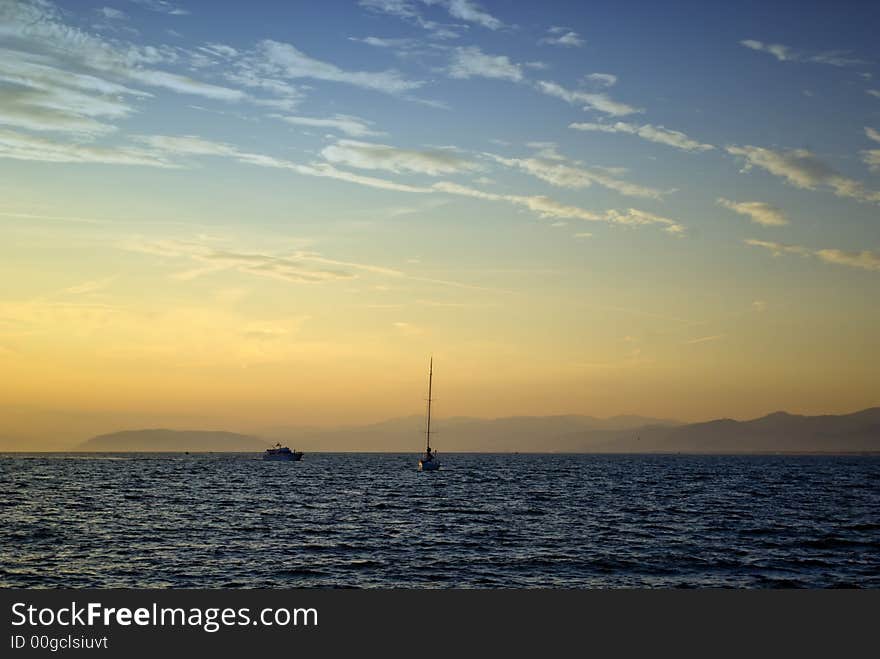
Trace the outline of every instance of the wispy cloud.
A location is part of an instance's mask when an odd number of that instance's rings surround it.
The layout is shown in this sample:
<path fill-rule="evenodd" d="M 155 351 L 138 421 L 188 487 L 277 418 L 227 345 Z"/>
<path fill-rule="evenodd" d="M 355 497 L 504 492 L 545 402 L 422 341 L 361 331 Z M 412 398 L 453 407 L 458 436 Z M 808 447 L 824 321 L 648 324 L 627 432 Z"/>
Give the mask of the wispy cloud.
<path fill-rule="evenodd" d="M 264 75 L 251 68 L 247 60 L 240 58 L 234 64 L 235 70 L 225 70 L 223 76 L 230 82 L 251 89 L 254 93 L 261 92 L 260 96 L 252 96 L 248 99 L 256 105 L 262 106 L 289 112 L 298 106 L 304 97 L 304 92 L 298 87 L 286 81 Z"/>
<path fill-rule="evenodd" d="M 857 251 L 845 251 L 837 249 L 820 249 L 815 251 L 815 255 L 824 262 L 873 271 L 880 271 L 880 253 L 867 250 Z"/>
<path fill-rule="evenodd" d="M 38 213 L 24 213 L 18 212 L 0 211 L 0 217 L 15 219 L 32 220 L 44 220 L 54 222 L 67 222 L 77 224 L 109 224 L 113 222 L 109 220 L 103 220 L 73 216 L 68 216 L 50 215 Z"/>
<path fill-rule="evenodd" d="M 753 146 L 729 146 L 725 149 L 730 154 L 744 158 L 746 163 L 743 171 L 757 167 L 783 179 L 795 187 L 812 190 L 824 187 L 830 188 L 837 196 L 850 198 L 865 202 L 880 202 L 880 192 L 865 189 L 862 183 L 843 176 L 808 150 L 802 149 L 779 151 Z"/>
<path fill-rule="evenodd" d="M 536 85 L 538 90 L 545 94 L 559 98 L 571 104 L 583 105 L 584 110 L 593 110 L 614 116 L 623 116 L 643 112 L 643 110 L 634 107 L 614 100 L 603 93 L 597 93 L 566 89 L 557 83 L 546 81 L 538 81 Z"/>
<path fill-rule="evenodd" d="M 750 49 L 771 54 L 780 61 L 790 61 L 795 59 L 794 54 L 789 47 L 779 44 L 766 44 L 760 41 L 754 40 L 741 40 L 740 44 Z"/>
<path fill-rule="evenodd" d="M 535 150 L 535 156 L 546 160 L 563 161 L 568 161 L 567 157 L 558 152 L 558 146 L 555 142 L 537 141 L 526 142 L 526 146 Z"/>
<path fill-rule="evenodd" d="M 795 50 L 786 45 L 767 43 L 755 40 L 748 39 L 740 41 L 741 45 L 752 50 L 768 53 L 780 61 L 803 62 L 825 64 L 841 67 L 865 64 L 863 60 L 850 57 L 848 51 L 830 51 L 812 54 Z"/>
<path fill-rule="evenodd" d="M 857 251 L 846 251 L 838 249 L 828 248 L 816 249 L 807 247 L 753 239 L 743 241 L 748 245 L 762 248 L 768 250 L 775 256 L 780 256 L 784 254 L 790 254 L 817 258 L 823 262 L 871 271 L 880 271 L 880 253 L 867 250 Z"/>
<path fill-rule="evenodd" d="M 133 80 L 151 86 L 164 88 L 178 93 L 201 96 L 206 98 L 225 101 L 240 101 L 246 99 L 246 94 L 239 90 L 195 80 L 187 76 L 164 71 L 143 69 L 134 69 L 127 71 L 127 76 Z"/>
<path fill-rule="evenodd" d="M 377 178 L 357 174 L 337 169 L 332 164 L 316 162 L 304 164 L 270 156 L 243 151 L 230 144 L 205 140 L 196 136 L 170 136 L 154 135 L 152 136 L 141 136 L 137 138 L 165 155 L 186 155 L 231 157 L 241 163 L 264 167 L 288 170 L 301 175 L 336 179 L 370 187 L 396 191 L 422 193 L 430 192 L 429 188 L 417 187 Z"/>
<path fill-rule="evenodd" d="M 692 139 L 682 132 L 668 129 L 661 126 L 654 126 L 650 124 L 640 125 L 622 122 L 612 124 L 581 122 L 570 123 L 569 128 L 581 131 L 590 131 L 610 133 L 622 133 L 635 135 L 649 141 L 669 146 L 686 151 L 705 151 L 713 149 L 712 145 L 698 142 Z"/>
<path fill-rule="evenodd" d="M 359 0 L 359 4 L 364 7 L 371 10 L 396 16 L 400 18 L 413 18 L 419 15 L 415 3 L 407 0 Z"/>
<path fill-rule="evenodd" d="M 409 23 L 415 24 L 429 32 L 430 37 L 436 39 L 454 39 L 458 37 L 459 33 L 455 26 L 429 20 L 423 17 L 415 1 L 405 0 L 358 0 L 361 6 L 373 12 L 394 16 Z"/>
<path fill-rule="evenodd" d="M 535 158 L 507 158 L 492 154 L 485 154 L 496 162 L 505 166 L 518 169 L 527 173 L 556 187 L 577 189 L 589 187 L 594 184 L 613 190 L 626 196 L 659 199 L 663 197 L 663 192 L 656 189 L 635 184 L 615 178 L 601 171 L 592 170 L 562 162 L 567 159 L 558 156 L 550 160 L 541 157 Z"/>
<path fill-rule="evenodd" d="M 565 27 L 557 26 L 547 29 L 547 36 L 539 40 L 538 44 L 545 44 L 566 47 L 580 47 L 585 44 L 585 40 L 575 31 Z"/>
<path fill-rule="evenodd" d="M 219 249 L 205 241 L 151 240 L 136 236 L 116 243 L 118 248 L 127 251 L 157 256 L 163 259 L 185 258 L 195 262 L 195 267 L 172 274 L 172 278 L 182 281 L 186 281 L 228 270 L 251 276 L 272 279 L 295 284 L 316 284 L 328 282 L 350 280 L 366 276 L 423 282 L 448 287 L 478 290 L 496 290 L 461 282 L 411 275 L 396 268 L 330 258 L 320 253 L 298 249 L 287 251 L 269 252 L 262 250 L 239 250 Z"/>
<path fill-rule="evenodd" d="M 868 166 L 871 171 L 880 171 L 880 149 L 870 149 L 862 151 L 863 160 Z M 880 132 L 870 127 L 865 127 L 865 133 L 869 139 L 875 142 L 880 142 Z"/>
<path fill-rule="evenodd" d="M 151 11 L 173 15 L 189 15 L 189 11 L 166 0 L 128 0 Z"/>
<path fill-rule="evenodd" d="M 116 274 L 108 277 L 97 280 L 88 281 L 66 288 L 61 292 L 74 295 L 83 295 L 95 293 L 105 289 L 117 278 Z"/>
<path fill-rule="evenodd" d="M 246 155 L 235 147 L 225 143 L 210 141 L 192 135 L 182 136 L 150 135 L 152 136 L 136 136 L 135 139 L 167 154 L 184 155 L 242 156 Z"/>
<path fill-rule="evenodd" d="M 603 87 L 610 87 L 615 85 L 618 79 L 616 75 L 605 73 L 592 73 L 585 76 L 586 80 L 591 83 L 597 84 Z"/>
<path fill-rule="evenodd" d="M 742 215 L 749 217 L 753 223 L 759 224 L 765 226 L 781 226 L 789 224 L 789 220 L 782 210 L 764 202 L 736 202 L 723 198 L 718 198 L 717 203 L 722 206 Z"/>
<path fill-rule="evenodd" d="M 353 37 L 349 37 L 349 40 L 362 43 L 379 48 L 404 48 L 417 44 L 415 40 L 407 38 L 384 38 L 371 36 L 361 38 Z"/>
<path fill-rule="evenodd" d="M 47 334 L 62 326 L 67 339 L 74 332 L 81 336 L 89 334 L 119 317 L 122 311 L 119 307 L 103 303 L 76 300 L 72 301 L 67 300 L 61 301 L 43 298 L 38 298 L 20 302 L 0 300 L 0 335 L 11 337 L 19 335 Z M 11 326 L 11 331 L 7 331 L 5 326 Z"/>
<path fill-rule="evenodd" d="M 404 149 L 384 144 L 370 143 L 343 139 L 322 149 L 321 154 L 328 162 L 354 167 L 361 169 L 382 170 L 398 173 L 418 173 L 433 176 L 457 173 L 478 168 L 476 164 L 462 157 L 452 150 L 424 150 Z"/>
<path fill-rule="evenodd" d="M 476 24 L 491 30 L 497 30 L 505 26 L 501 20 L 491 15 L 477 3 L 470 0 L 421 0 L 426 4 L 437 4 L 445 8 L 453 18 Z"/>
<path fill-rule="evenodd" d="M 405 336 L 412 336 L 424 334 L 425 330 L 421 327 L 409 322 L 398 321 L 392 324 L 395 329 Z"/>
<path fill-rule="evenodd" d="M 198 263 L 197 268 L 177 273 L 174 278 L 188 280 L 208 274 L 230 269 L 248 275 L 279 280 L 291 283 L 316 283 L 339 280 L 355 279 L 357 270 L 373 272 L 378 268 L 374 266 L 341 262 L 325 258 L 319 254 L 297 250 L 287 253 L 272 253 L 253 251 L 222 250 L 202 243 L 170 240 L 146 240 L 142 238 L 132 238 L 119 243 L 118 247 L 124 250 L 159 256 L 164 258 L 185 257 Z M 378 267 L 381 274 L 401 276 L 400 272 Z"/>
<path fill-rule="evenodd" d="M 198 50 L 207 54 L 224 60 L 228 60 L 236 57 L 239 55 L 239 51 L 235 48 L 226 44 L 215 42 L 210 42 L 198 47 Z"/>
<path fill-rule="evenodd" d="M 635 226 L 642 225 L 652 225 L 654 224 L 662 226 L 665 232 L 675 235 L 680 235 L 684 233 L 685 227 L 677 221 L 670 218 L 632 208 L 621 211 L 619 210 L 612 210 L 606 211 L 606 220 L 618 224 Z"/>
<path fill-rule="evenodd" d="M 760 247 L 769 250 L 775 256 L 779 256 L 783 254 L 791 254 L 805 256 L 810 256 L 814 250 L 801 246 L 786 244 L 777 242 L 754 239 L 746 239 L 744 243 L 751 246 Z"/>
<path fill-rule="evenodd" d="M 82 163 L 124 165 L 136 165 L 169 168 L 178 166 L 161 154 L 141 148 L 130 146 L 104 147 L 78 143 L 61 143 L 40 137 L 9 130 L 0 129 L 0 158 L 61 163 Z"/>
<path fill-rule="evenodd" d="M 370 128 L 371 122 L 350 115 L 336 114 L 328 118 L 323 118 L 273 114 L 269 115 L 292 125 L 316 128 L 324 128 L 339 131 L 353 137 L 362 137 L 383 135 L 383 133 Z"/>
<path fill-rule="evenodd" d="M 377 12 L 385 13 L 415 23 L 432 32 L 440 32 L 441 37 L 455 35 L 443 34 L 444 25 L 425 19 L 419 9 L 419 5 L 426 6 L 436 6 L 442 8 L 453 18 L 481 26 L 494 31 L 505 27 L 504 23 L 484 9 L 480 4 L 471 0 L 360 0 L 360 5 Z"/>
<path fill-rule="evenodd" d="M 576 219 L 594 222 L 603 222 L 631 226 L 656 224 L 664 227 L 664 231 L 674 234 L 681 234 L 685 228 L 677 221 L 636 209 L 614 210 L 595 212 L 576 206 L 565 204 L 545 196 L 515 195 L 492 193 L 450 182 L 438 182 L 431 187 L 435 190 L 455 195 L 491 201 L 508 203 L 525 208 L 546 219 Z"/>
<path fill-rule="evenodd" d="M 128 17 L 126 13 L 118 9 L 109 7 L 103 7 L 96 10 L 104 19 L 109 20 L 127 20 Z"/>
<path fill-rule="evenodd" d="M 449 68 L 449 77 L 465 79 L 475 77 L 506 79 L 518 82 L 522 80 L 523 76 L 520 65 L 512 63 L 507 56 L 486 54 L 477 46 L 455 48 L 453 52 Z"/>
<path fill-rule="evenodd" d="M 97 135 L 112 132 L 117 128 L 110 122 L 127 117 L 135 111 L 130 99 L 146 98 L 149 94 L 87 74 L 75 73 L 43 63 L 39 57 L 0 48 L 0 84 L 4 84 L 3 92 L 0 96 L 0 124 L 38 131 L 67 132 L 83 135 Z"/>
<path fill-rule="evenodd" d="M 422 86 L 424 82 L 405 78 L 400 72 L 394 70 L 378 71 L 354 71 L 346 70 L 334 64 L 311 57 L 290 44 L 267 39 L 259 42 L 255 52 L 246 57 L 242 64 L 246 69 L 266 76 L 290 79 L 310 79 L 347 84 L 362 88 L 393 94 L 399 94 L 416 89 Z"/>
<path fill-rule="evenodd" d="M 717 341 L 726 337 L 726 334 L 719 334 L 715 335 L 705 336 L 689 340 L 683 342 L 684 345 L 691 345 Z"/>
<path fill-rule="evenodd" d="M 106 134 L 116 130 L 115 120 L 126 118 L 138 110 L 131 101 L 152 95 L 120 84 L 118 80 L 135 86 L 154 88 L 228 102 L 244 101 L 289 112 L 302 100 L 303 90 L 290 82 L 299 79 L 331 81 L 401 95 L 423 85 L 421 81 L 408 80 L 396 70 L 374 71 L 353 71 L 310 57 L 290 44 L 265 39 L 248 52 L 213 40 L 190 49 L 166 46 L 140 46 L 93 34 L 67 22 L 68 15 L 47 0 L 25 0 L 11 5 L 4 3 L 0 34 L 7 49 L 2 53 L 0 79 L 14 86 L 0 98 L 0 122 L 20 128 L 64 132 L 87 136 Z M 220 76 L 242 89 L 194 78 L 178 70 L 185 65 L 209 75 Z M 369 135 L 345 117 L 333 116 L 333 126 L 353 136 Z M 168 13 L 181 13 L 178 6 L 165 2 L 148 2 L 149 8 Z"/>
<path fill-rule="evenodd" d="M 0 6 L 0 32 L 7 49 L 3 57 L 5 74 L 16 74 L 15 68 L 23 69 L 18 73 L 26 80 L 37 64 L 53 68 L 81 81 L 88 77 L 91 85 L 89 91 L 100 97 L 113 95 L 109 88 L 114 85 L 113 78 L 181 93 L 228 101 L 244 100 L 247 96 L 241 91 L 193 79 L 185 75 L 155 68 L 156 65 L 174 65 L 179 59 L 178 50 L 170 47 L 140 46 L 117 40 L 108 40 L 65 22 L 63 13 L 47 0 L 22 0 Z M 51 75 L 49 69 L 43 69 L 42 76 Z M 25 86 L 39 87 L 26 81 Z M 70 109 L 66 106 L 54 109 Z"/>

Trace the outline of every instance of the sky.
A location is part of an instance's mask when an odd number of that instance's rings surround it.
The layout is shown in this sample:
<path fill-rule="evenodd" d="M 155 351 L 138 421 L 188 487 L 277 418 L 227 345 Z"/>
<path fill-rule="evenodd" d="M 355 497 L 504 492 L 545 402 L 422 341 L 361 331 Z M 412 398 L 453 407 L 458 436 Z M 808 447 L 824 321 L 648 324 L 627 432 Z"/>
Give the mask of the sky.
<path fill-rule="evenodd" d="M 0 0 L 0 373 L 0 438 L 44 441 L 135 427 L 195 427 L 247 431 L 271 426 L 364 423 L 422 411 L 428 358 L 434 355 L 437 416 L 638 414 L 691 421 L 721 417 L 750 418 L 782 409 L 801 414 L 843 413 L 880 404 L 880 100 L 879 5 L 869 3 L 527 2 L 456 0 L 369 0 L 319 3 L 134 0 L 80 1 Z"/>

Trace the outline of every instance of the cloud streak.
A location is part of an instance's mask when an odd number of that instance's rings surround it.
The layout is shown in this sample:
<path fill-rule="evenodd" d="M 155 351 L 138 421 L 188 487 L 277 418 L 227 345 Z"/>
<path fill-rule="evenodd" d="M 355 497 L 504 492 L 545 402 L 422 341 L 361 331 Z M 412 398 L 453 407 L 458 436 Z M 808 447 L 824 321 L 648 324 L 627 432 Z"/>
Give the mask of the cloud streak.
<path fill-rule="evenodd" d="M 682 234 L 685 228 L 675 220 L 636 209 L 612 210 L 598 213 L 539 195 L 505 195 L 487 192 L 448 181 L 442 181 L 429 186 L 415 186 L 357 174 L 335 168 L 336 163 L 360 168 L 437 175 L 466 171 L 477 166 L 451 151 L 421 151 L 401 149 L 387 145 L 345 140 L 340 140 L 324 149 L 321 154 L 330 162 L 302 164 L 259 154 L 244 152 L 229 144 L 208 141 L 194 136 L 141 136 L 140 140 L 165 156 L 182 155 L 230 157 L 242 163 L 289 170 L 302 175 L 332 178 L 370 187 L 396 191 L 425 194 L 436 192 L 516 205 L 527 209 L 544 218 L 598 221 L 628 226 L 659 225 L 669 234 Z"/>
<path fill-rule="evenodd" d="M 836 196 L 854 199 L 863 202 L 875 203 L 880 202 L 880 192 L 868 190 L 858 181 L 843 176 L 808 150 L 798 149 L 779 151 L 747 145 L 747 146 L 727 146 L 726 151 L 745 160 L 744 172 L 757 167 L 781 178 L 794 187 L 812 190 L 829 187 Z"/>
<path fill-rule="evenodd" d="M 447 26 L 424 18 L 418 6 L 439 6 L 448 13 L 450 17 L 480 26 L 493 31 L 503 28 L 505 24 L 499 19 L 488 12 L 479 4 L 470 0 L 360 0 L 360 5 L 375 12 L 388 14 L 416 24 L 429 31 L 437 38 L 453 38 L 458 35 Z"/>
<path fill-rule="evenodd" d="M 600 85 L 602 87 L 610 87 L 615 85 L 617 81 L 617 76 L 606 73 L 591 73 L 584 78 L 589 82 Z"/>
<path fill-rule="evenodd" d="M 538 44 L 545 44 L 564 47 L 581 47 L 587 42 L 576 32 L 566 27 L 555 26 L 548 29 L 547 36 L 539 40 Z"/>
<path fill-rule="evenodd" d="M 705 336 L 689 340 L 683 342 L 684 345 L 692 345 L 710 342 L 716 341 L 724 338 L 728 335 L 724 334 Z"/>
<path fill-rule="evenodd" d="M 684 151 L 697 152 L 712 150 L 713 146 L 709 144 L 704 144 L 692 139 L 682 132 L 668 129 L 661 126 L 654 126 L 650 124 L 640 125 L 622 122 L 617 122 L 613 124 L 582 122 L 570 123 L 569 128 L 581 131 L 589 131 L 611 133 L 621 133 L 635 135 L 645 140 L 673 147 Z"/>
<path fill-rule="evenodd" d="M 105 289 L 117 278 L 116 274 L 102 279 L 83 282 L 83 283 L 66 288 L 61 292 L 74 295 L 85 295 L 95 293 Z"/>
<path fill-rule="evenodd" d="M 138 236 L 118 242 L 116 246 L 120 249 L 163 258 L 185 258 L 195 262 L 196 267 L 171 274 L 172 278 L 182 281 L 189 281 L 203 276 L 231 270 L 242 274 L 294 284 L 315 284 L 356 279 L 366 275 L 401 280 L 422 282 L 448 287 L 498 292 L 498 290 L 466 283 L 411 275 L 396 268 L 329 258 L 317 252 L 298 250 L 274 253 L 263 251 L 223 250 L 201 242 L 173 240 L 148 240 Z"/>
<path fill-rule="evenodd" d="M 343 139 L 322 149 L 321 154 L 328 162 L 362 169 L 383 170 L 398 173 L 416 173 L 434 176 L 457 173 L 475 169 L 477 165 L 461 157 L 451 150 L 423 150 L 403 149 L 384 144 L 372 143 Z"/>
<path fill-rule="evenodd" d="M 756 40 L 749 39 L 738 42 L 743 46 L 754 51 L 763 52 L 771 55 L 779 61 L 816 63 L 842 67 L 866 64 L 863 60 L 850 57 L 847 51 L 830 51 L 814 54 L 797 51 L 785 45 L 767 43 Z"/>
<path fill-rule="evenodd" d="M 346 84 L 366 89 L 392 94 L 399 94 L 416 89 L 422 86 L 424 82 L 406 79 L 400 72 L 394 70 L 380 71 L 351 71 L 343 69 L 334 64 L 311 57 L 290 44 L 267 39 L 259 42 L 256 51 L 247 58 L 245 66 L 264 75 L 290 79 L 311 79 Z"/>
<path fill-rule="evenodd" d="M 180 16 L 190 14 L 189 11 L 166 0 L 130 0 L 131 2 L 154 12 Z"/>
<path fill-rule="evenodd" d="M 503 79 L 519 82 L 523 79 L 521 65 L 512 63 L 507 56 L 490 55 L 483 53 L 479 46 L 459 47 L 453 53 L 448 71 L 451 78 L 466 79 L 476 77 Z"/>
<path fill-rule="evenodd" d="M 643 110 L 620 102 L 615 101 L 603 93 L 587 92 L 567 89 L 556 83 L 548 81 L 538 81 L 535 88 L 547 95 L 559 98 L 571 104 L 582 105 L 584 110 L 593 110 L 614 116 L 624 116 L 643 112 Z"/>
<path fill-rule="evenodd" d="M 131 99 L 148 97 L 149 94 L 87 74 L 75 73 L 52 66 L 34 56 L 6 49 L 0 49 L 0 124 L 35 131 L 71 133 L 81 136 L 92 136 L 110 133 L 116 130 L 116 126 L 109 122 L 125 118 L 134 112 Z"/>
<path fill-rule="evenodd" d="M 613 210 L 598 213 L 576 206 L 565 204 L 545 196 L 516 195 L 492 193 L 450 182 L 438 182 L 433 185 L 432 189 L 449 194 L 497 202 L 503 202 L 525 208 L 546 219 L 576 219 L 593 222 L 603 222 L 630 226 L 659 224 L 667 233 L 678 234 L 683 233 L 684 227 L 675 220 L 635 209 Z"/>
<path fill-rule="evenodd" d="M 272 117 L 292 125 L 313 128 L 323 128 L 338 131 L 353 137 L 364 137 L 382 135 L 381 131 L 376 131 L 369 127 L 371 122 L 348 115 L 336 114 L 328 118 L 322 118 L 273 114 Z"/>
<path fill-rule="evenodd" d="M 317 283 L 356 278 L 355 270 L 402 276 L 398 271 L 367 265 L 340 262 L 325 258 L 316 253 L 300 251 L 276 254 L 263 252 L 222 250 L 196 242 L 165 240 L 148 241 L 140 238 L 133 238 L 117 244 L 122 249 L 166 258 L 185 257 L 197 262 L 200 267 L 175 274 L 175 279 L 190 280 L 207 274 L 231 269 L 243 274 L 300 284 Z"/>
<path fill-rule="evenodd" d="M 491 15 L 477 3 L 470 0 L 421 0 L 426 4 L 438 4 L 446 8 L 450 15 L 454 18 L 477 24 L 491 30 L 497 30 L 504 27 L 504 23 L 499 19 Z"/>
<path fill-rule="evenodd" d="M 722 206 L 742 215 L 749 217 L 753 223 L 759 224 L 765 226 L 783 226 L 790 223 L 783 211 L 769 204 L 762 202 L 736 202 L 723 198 L 718 198 L 717 203 Z"/>
<path fill-rule="evenodd" d="M 880 149 L 869 149 L 862 151 L 863 162 L 868 165 L 869 169 L 874 172 L 880 172 Z M 870 127 L 865 127 L 866 136 L 872 141 L 880 143 L 880 132 Z"/>
<path fill-rule="evenodd" d="M 548 160 L 543 158 L 507 158 L 491 154 L 485 154 L 496 162 L 510 168 L 518 169 L 527 173 L 556 187 L 576 189 L 587 188 L 594 184 L 613 190 L 625 196 L 658 199 L 662 198 L 664 193 L 656 189 L 635 184 L 615 178 L 603 172 L 590 170 L 557 161 Z"/>
<path fill-rule="evenodd" d="M 51 140 L 10 130 L 0 129 L 0 158 L 58 163 L 80 163 L 122 165 L 135 165 L 168 168 L 173 168 L 178 166 L 162 155 L 153 151 L 131 146 L 105 147 L 76 143 L 61 143 Z"/>
<path fill-rule="evenodd" d="M 242 100 L 247 96 L 241 91 L 195 80 L 185 75 L 152 68 L 155 64 L 174 64 L 179 56 L 176 50 L 165 47 L 140 46 L 107 40 L 65 23 L 62 14 L 51 2 L 23 1 L 3 5 L 0 17 L 0 37 L 4 38 L 9 49 L 16 52 L 19 59 L 50 58 L 52 65 L 63 69 L 73 75 L 82 75 L 82 68 L 93 74 L 108 75 L 138 83 L 182 93 L 229 101 Z"/>
<path fill-rule="evenodd" d="M 229 144 L 205 140 L 195 136 L 155 136 L 141 136 L 137 138 L 165 155 L 185 155 L 231 157 L 241 163 L 270 168 L 289 170 L 301 175 L 336 179 L 374 188 L 405 192 L 424 193 L 431 189 L 408 185 L 340 170 L 328 163 L 317 163 L 303 164 L 271 156 L 243 151 Z"/>
<path fill-rule="evenodd" d="M 868 250 L 856 251 L 848 251 L 830 248 L 815 249 L 807 247 L 753 239 L 746 239 L 745 244 L 765 249 L 771 252 L 773 256 L 779 256 L 787 254 L 816 258 L 826 263 L 840 265 L 852 268 L 876 272 L 880 272 L 880 253 Z"/>

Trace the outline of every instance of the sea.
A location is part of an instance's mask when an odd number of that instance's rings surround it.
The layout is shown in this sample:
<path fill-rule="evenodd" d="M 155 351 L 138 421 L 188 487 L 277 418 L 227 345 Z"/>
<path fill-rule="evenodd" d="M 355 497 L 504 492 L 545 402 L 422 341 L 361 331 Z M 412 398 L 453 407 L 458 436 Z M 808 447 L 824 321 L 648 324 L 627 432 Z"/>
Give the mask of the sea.
<path fill-rule="evenodd" d="M 753 456 L 498 454 L 445 454 L 439 472 L 417 472 L 417 454 L 307 453 L 301 462 L 265 462 L 250 454 L 0 454 L 0 588 L 493 588 L 880 588 L 880 456 L 771 455 Z"/>

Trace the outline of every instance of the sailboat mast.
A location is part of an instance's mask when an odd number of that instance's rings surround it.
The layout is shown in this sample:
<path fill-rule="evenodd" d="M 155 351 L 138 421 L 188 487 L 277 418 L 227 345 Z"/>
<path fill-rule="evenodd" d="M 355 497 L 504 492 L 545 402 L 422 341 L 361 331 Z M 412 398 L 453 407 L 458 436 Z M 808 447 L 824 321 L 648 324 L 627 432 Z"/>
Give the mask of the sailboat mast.
<path fill-rule="evenodd" d="M 431 413 L 432 391 L 432 356 L 429 363 L 429 386 L 427 404 L 427 413 L 426 436 L 426 440 L 427 448 L 430 449 L 430 433 Z"/>

